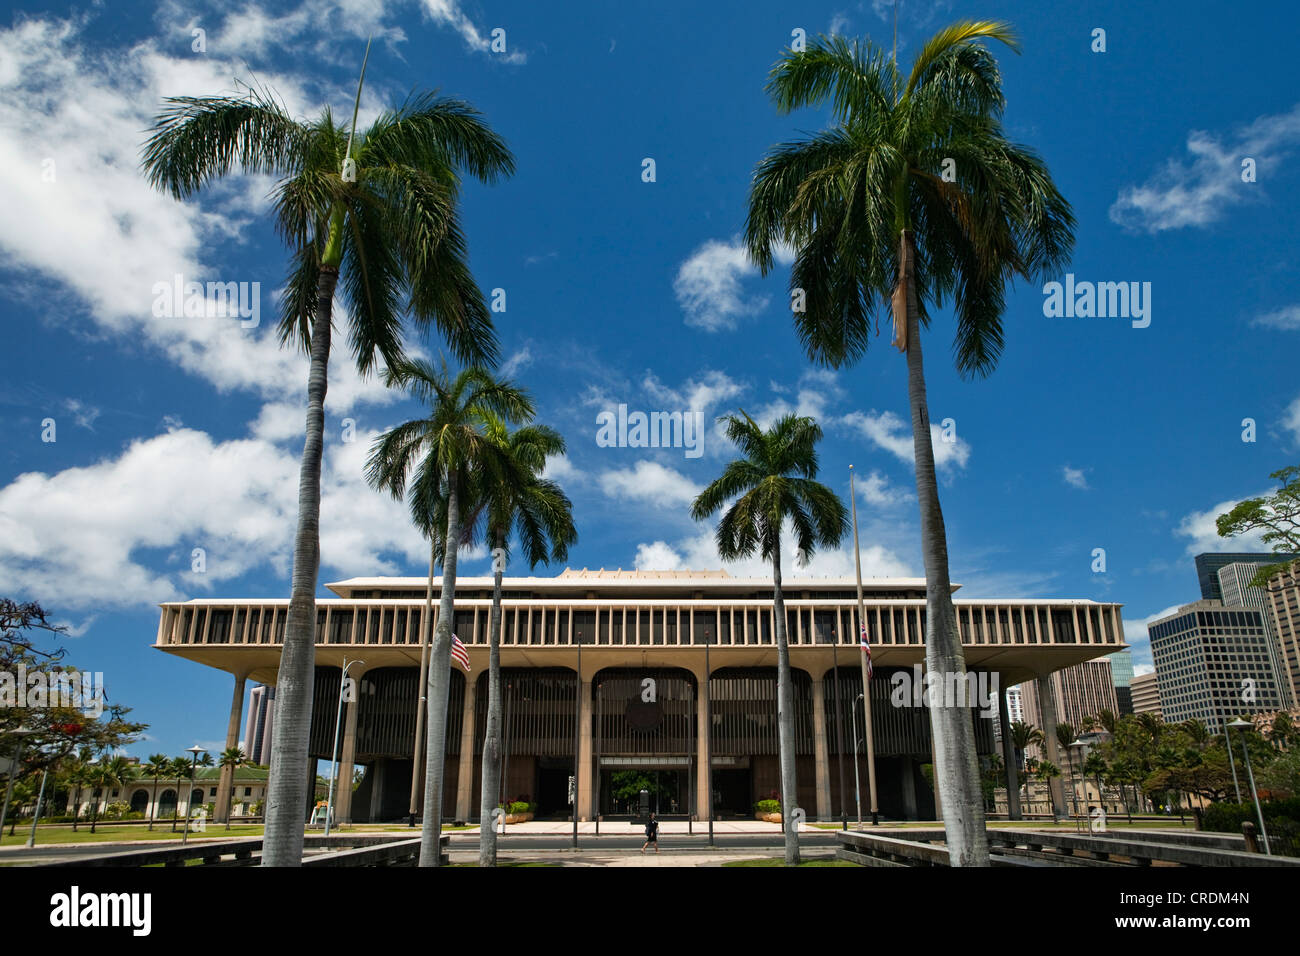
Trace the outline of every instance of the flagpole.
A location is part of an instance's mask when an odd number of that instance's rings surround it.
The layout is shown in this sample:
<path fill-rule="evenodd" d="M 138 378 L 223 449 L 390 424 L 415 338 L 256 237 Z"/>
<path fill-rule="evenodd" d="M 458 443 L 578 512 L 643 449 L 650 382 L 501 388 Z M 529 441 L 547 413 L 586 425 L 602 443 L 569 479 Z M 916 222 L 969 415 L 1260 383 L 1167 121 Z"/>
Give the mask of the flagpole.
<path fill-rule="evenodd" d="M 862 653 L 860 661 L 862 675 L 867 754 L 870 810 L 873 826 L 878 824 L 878 810 L 870 684 L 866 654 Z M 850 493 L 853 524 L 857 601 L 860 635 L 865 635 L 865 618 L 861 567 L 853 467 L 850 464 Z"/>

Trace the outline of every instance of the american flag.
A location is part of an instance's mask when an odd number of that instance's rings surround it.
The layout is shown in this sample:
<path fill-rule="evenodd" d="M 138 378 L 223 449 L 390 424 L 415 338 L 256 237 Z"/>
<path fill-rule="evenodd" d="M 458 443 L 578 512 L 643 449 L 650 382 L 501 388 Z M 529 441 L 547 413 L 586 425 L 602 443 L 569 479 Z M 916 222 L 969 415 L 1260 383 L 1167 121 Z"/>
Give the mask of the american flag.
<path fill-rule="evenodd" d="M 873 666 L 871 650 L 869 645 L 865 623 L 861 624 L 861 647 L 866 656 L 866 671 L 869 679 L 873 674 Z"/>
<path fill-rule="evenodd" d="M 459 662 L 466 672 L 470 672 L 471 668 L 467 648 L 458 638 L 454 633 L 452 636 L 452 643 L 451 656 L 455 661 Z"/>

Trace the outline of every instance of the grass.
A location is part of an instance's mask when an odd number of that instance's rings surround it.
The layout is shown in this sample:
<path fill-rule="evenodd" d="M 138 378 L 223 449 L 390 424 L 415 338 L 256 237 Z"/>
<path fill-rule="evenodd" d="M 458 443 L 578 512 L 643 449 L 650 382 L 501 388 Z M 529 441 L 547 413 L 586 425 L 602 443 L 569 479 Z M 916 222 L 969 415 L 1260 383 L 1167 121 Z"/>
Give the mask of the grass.
<path fill-rule="evenodd" d="M 783 858 L 759 858 L 753 859 L 724 862 L 721 866 L 728 867 L 779 867 L 785 865 Z M 859 867 L 857 863 L 835 859 L 813 859 L 800 861 L 799 867 Z"/>
<path fill-rule="evenodd" d="M 96 826 L 96 832 L 91 834 L 88 823 L 75 832 L 68 826 L 37 827 L 36 846 L 90 843 L 111 843 L 141 841 L 164 842 L 181 840 L 184 834 L 179 830 L 172 834 L 169 824 L 151 831 L 139 826 L 116 826 L 112 824 L 104 824 Z M 190 831 L 189 840 L 230 839 L 240 837 L 263 835 L 263 825 L 233 825 L 228 832 L 223 826 L 210 826 L 202 833 Z M 30 830 L 30 822 L 25 829 L 21 824 L 16 828 L 13 836 L 9 835 L 7 826 L 0 842 L 0 846 L 25 846 Z"/>

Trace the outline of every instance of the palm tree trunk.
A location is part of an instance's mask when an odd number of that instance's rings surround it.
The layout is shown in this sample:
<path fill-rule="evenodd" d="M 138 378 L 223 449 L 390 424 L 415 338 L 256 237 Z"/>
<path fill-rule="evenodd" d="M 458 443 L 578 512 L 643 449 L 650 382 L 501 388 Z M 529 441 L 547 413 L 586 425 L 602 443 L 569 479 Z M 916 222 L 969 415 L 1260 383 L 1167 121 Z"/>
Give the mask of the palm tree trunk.
<path fill-rule="evenodd" d="M 501 621 L 501 598 L 503 574 L 500 563 L 496 562 L 492 608 L 490 617 L 488 703 L 482 763 L 481 805 L 480 814 L 480 867 L 496 867 L 496 828 L 492 816 L 501 779 L 501 717 L 502 705 L 500 681 L 500 649 L 499 632 Z M 498 532 L 494 544 L 495 548 L 505 548 L 504 534 Z"/>
<path fill-rule="evenodd" d="M 151 796 L 150 807 L 150 814 L 148 830 L 152 832 L 154 823 L 154 819 L 157 802 L 157 793 L 158 779 L 156 775 L 153 779 L 155 785 Z"/>
<path fill-rule="evenodd" d="M 941 676 L 946 683 L 958 680 L 964 684 L 966 671 L 951 595 L 945 527 L 939 502 L 920 339 L 915 283 L 910 264 L 914 258 L 912 232 L 902 231 L 900 259 L 910 265 L 900 271 L 906 282 L 908 392 L 914 443 L 915 470 L 927 588 L 926 662 L 928 672 Z M 931 701 L 930 707 L 935 751 L 935 778 L 941 799 L 947 845 L 952 866 L 990 866 L 985 812 L 980 795 L 978 765 L 970 709 L 961 701 Z"/>
<path fill-rule="evenodd" d="M 441 828 L 446 740 L 447 702 L 449 696 L 451 637 L 454 618 L 454 598 L 457 550 L 460 533 L 459 500 L 459 476 L 453 473 L 448 482 L 447 506 L 448 510 L 439 614 L 428 679 L 428 733 L 426 767 L 426 780 L 419 866 L 424 867 L 441 866 Z"/>
<path fill-rule="evenodd" d="M 797 866 L 800 862 L 798 831 L 794 811 L 797 807 L 797 785 L 794 723 L 795 713 L 787 637 L 778 539 L 773 554 L 775 628 L 778 652 L 778 706 L 779 754 L 782 794 L 782 821 L 785 845 L 785 866 Z"/>
<path fill-rule="evenodd" d="M 410 803 L 409 809 L 412 825 L 419 808 L 424 777 L 420 772 L 420 759 L 422 755 L 427 708 L 427 679 L 433 611 L 433 584 L 436 559 L 436 548 L 431 534 L 431 544 L 425 608 L 421 623 L 421 666 L 419 676 L 415 739 L 413 752 Z"/>
<path fill-rule="evenodd" d="M 318 286 L 318 296 L 312 330 L 305 443 L 300 471 L 298 514 L 290 600 L 276 690 L 275 729 L 266 798 L 262 866 L 301 866 L 304 832 L 304 816 L 308 799 L 308 745 L 313 699 L 316 616 L 315 599 L 320 552 L 319 539 L 320 487 L 324 423 L 323 405 L 326 397 L 333 296 L 338 277 L 337 265 L 321 265 Z"/>
<path fill-rule="evenodd" d="M 175 834 L 178 817 L 181 789 L 182 778 L 178 777 L 177 781 L 176 796 L 174 804 L 171 832 Z"/>

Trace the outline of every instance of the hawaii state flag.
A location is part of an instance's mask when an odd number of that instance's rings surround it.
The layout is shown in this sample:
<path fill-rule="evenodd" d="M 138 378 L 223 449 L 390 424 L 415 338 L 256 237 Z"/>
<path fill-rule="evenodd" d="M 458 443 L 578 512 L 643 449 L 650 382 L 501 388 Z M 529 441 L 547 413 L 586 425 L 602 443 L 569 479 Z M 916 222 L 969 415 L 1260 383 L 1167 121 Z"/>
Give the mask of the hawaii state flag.
<path fill-rule="evenodd" d="M 873 674 L 873 664 L 871 651 L 864 622 L 861 626 L 861 648 L 865 655 L 867 677 L 870 678 Z"/>
<path fill-rule="evenodd" d="M 463 667 L 468 672 L 472 671 L 466 646 L 453 633 L 452 642 L 451 657 Z"/>

